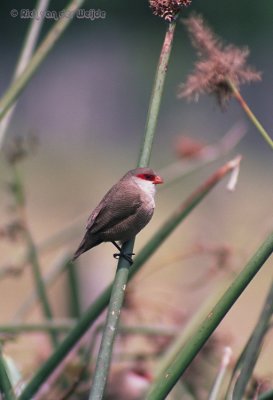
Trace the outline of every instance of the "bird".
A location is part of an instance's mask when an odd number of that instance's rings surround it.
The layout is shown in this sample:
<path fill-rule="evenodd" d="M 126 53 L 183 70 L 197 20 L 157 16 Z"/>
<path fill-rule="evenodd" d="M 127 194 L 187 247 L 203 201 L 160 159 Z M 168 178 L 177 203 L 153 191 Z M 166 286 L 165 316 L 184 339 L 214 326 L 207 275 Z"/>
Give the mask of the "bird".
<path fill-rule="evenodd" d="M 74 261 L 83 253 L 104 242 L 111 242 L 120 252 L 113 254 L 115 258 L 124 257 L 131 265 L 133 262 L 131 257 L 135 253 L 127 254 L 123 253 L 121 246 L 126 242 L 132 239 L 146 226 L 153 216 L 155 205 L 154 198 L 157 184 L 163 184 L 163 179 L 153 169 L 140 167 L 129 171 L 108 191 L 94 210 L 89 217 L 87 221 L 86 231 L 84 236 L 72 259 Z"/>

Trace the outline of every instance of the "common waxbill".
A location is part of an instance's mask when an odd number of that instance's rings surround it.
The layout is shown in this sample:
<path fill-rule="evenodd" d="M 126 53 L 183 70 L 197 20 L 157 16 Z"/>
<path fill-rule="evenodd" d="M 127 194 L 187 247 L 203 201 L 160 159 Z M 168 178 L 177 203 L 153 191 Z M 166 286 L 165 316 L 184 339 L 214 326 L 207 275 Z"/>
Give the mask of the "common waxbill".
<path fill-rule="evenodd" d="M 93 211 L 88 219 L 85 235 L 77 250 L 74 255 L 73 260 L 88 250 L 104 242 L 112 242 L 118 249 L 120 253 L 113 256 L 122 256 L 132 263 L 131 254 L 122 254 L 121 248 L 116 242 L 120 242 L 122 244 L 135 237 L 138 232 L 143 229 L 150 220 L 153 214 L 155 205 L 154 199 L 155 191 L 155 185 L 163 183 L 162 178 L 149 168 L 137 168 L 127 172 L 106 194 L 98 205 Z"/>

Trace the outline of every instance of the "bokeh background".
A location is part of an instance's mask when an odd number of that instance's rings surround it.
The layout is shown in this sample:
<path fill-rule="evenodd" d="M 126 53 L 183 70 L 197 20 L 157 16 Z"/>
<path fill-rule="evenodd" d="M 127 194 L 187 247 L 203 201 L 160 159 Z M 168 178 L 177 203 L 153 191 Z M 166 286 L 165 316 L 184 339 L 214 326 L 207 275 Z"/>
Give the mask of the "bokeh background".
<path fill-rule="evenodd" d="M 143 135 L 149 99 L 158 58 L 165 31 L 165 23 L 151 14 L 147 1 L 127 2 L 117 0 L 113 3 L 103 1 L 85 1 L 84 9 L 100 9 L 106 12 L 106 19 L 75 19 L 51 52 L 20 97 L 6 140 L 18 135 L 36 135 L 39 143 L 35 153 L 21 163 L 20 168 L 25 184 L 28 218 L 35 241 L 39 244 L 75 221 L 72 238 L 65 245 L 40 256 L 45 274 L 61 251 L 74 251 L 81 238 L 88 215 L 111 185 L 136 164 Z M 191 248 L 200 243 L 206 246 L 225 246 L 230 250 L 229 269 L 238 272 L 272 228 L 272 152 L 252 125 L 248 125 L 247 135 L 229 157 L 241 152 L 243 158 L 238 186 L 234 193 L 227 193 L 224 182 L 220 184 L 170 237 L 144 268 L 131 290 L 135 306 L 141 315 L 141 320 L 173 323 L 178 318 L 187 320 L 207 297 L 216 289 L 224 272 L 212 268 L 216 260 L 209 255 L 184 257 Z M 176 137 L 183 134 L 207 143 L 220 139 L 233 124 L 246 118 L 236 102 L 232 100 L 226 111 L 221 111 L 214 98 L 203 96 L 196 105 L 176 98 L 178 86 L 192 69 L 196 57 L 182 24 L 178 24 L 160 114 L 151 161 L 152 167 L 159 170 L 176 160 L 174 145 Z M 193 0 L 191 6 L 183 12 L 185 18 L 192 10 L 201 14 L 225 42 L 251 48 L 249 63 L 264 73 L 262 82 L 241 88 L 243 95 L 269 132 L 273 125 L 272 101 L 273 63 L 272 47 L 273 27 L 273 4 L 269 1 L 231 0 L 227 2 Z M 272 277 L 272 259 L 264 267 L 227 316 L 219 329 L 231 344 L 235 355 L 240 351 L 253 327 L 263 302 Z M 35 9 L 35 1 L 12 1 L 1 2 L 0 41 L 1 60 L 0 89 L 3 94 L 9 84 L 30 20 L 11 17 L 10 10 Z M 106 243 L 80 258 L 78 267 L 82 309 L 86 308 L 95 297 L 113 277 L 116 263 L 112 257 L 113 248 Z M 137 238 L 136 253 L 188 194 L 212 172 L 222 160 L 158 192 L 156 213 L 151 223 Z M 1 281 L 0 323 L 11 321 L 16 310 L 33 287 L 31 272 L 27 269 L 15 278 L 8 277 Z M 68 296 L 65 279 L 61 277 L 49 291 L 56 316 L 63 317 L 68 315 Z M 10 346 L 10 352 L 20 365 L 31 367 L 35 354 L 30 354 L 29 347 L 39 347 L 39 339 L 36 335 L 30 344 L 29 336 L 23 342 L 17 341 Z M 10 198 L 5 187 L 10 175 L 5 159 L 1 156 L 0 180 L 1 190 L 1 223 L 6 225 L 11 220 Z M 0 241 L 1 265 L 16 264 L 25 252 L 21 245 Z M 270 333 L 257 369 L 262 373 L 272 374 L 272 340 Z M 50 10 L 61 10 L 67 3 L 55 0 L 50 3 Z M 40 319 L 40 311 L 38 305 L 28 317 L 28 321 Z M 53 22 L 46 18 L 41 36 L 46 34 Z"/>

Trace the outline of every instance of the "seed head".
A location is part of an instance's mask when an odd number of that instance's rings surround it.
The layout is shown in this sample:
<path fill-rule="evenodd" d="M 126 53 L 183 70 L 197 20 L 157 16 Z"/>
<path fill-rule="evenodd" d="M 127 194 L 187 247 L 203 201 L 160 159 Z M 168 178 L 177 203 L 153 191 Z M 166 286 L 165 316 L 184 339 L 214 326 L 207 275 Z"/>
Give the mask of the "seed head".
<path fill-rule="evenodd" d="M 191 4 L 191 0 L 149 0 L 150 6 L 154 15 L 158 16 L 170 22 L 174 20 L 179 13 L 182 7 L 186 7 Z"/>
<path fill-rule="evenodd" d="M 249 50 L 245 47 L 240 49 L 232 45 L 223 45 L 222 41 L 216 36 L 210 28 L 206 26 L 201 16 L 197 15 L 193 15 L 186 20 L 182 20 L 187 29 L 193 45 L 197 50 L 197 54 L 200 59 L 196 62 L 194 72 L 188 76 L 185 84 L 180 85 L 178 97 L 185 97 L 190 100 L 198 101 L 200 94 L 204 93 L 209 94 L 215 94 L 219 103 L 222 107 L 226 105 L 232 94 L 229 82 L 231 82 L 239 88 L 240 84 L 261 80 L 261 73 L 246 64 L 249 54 Z"/>

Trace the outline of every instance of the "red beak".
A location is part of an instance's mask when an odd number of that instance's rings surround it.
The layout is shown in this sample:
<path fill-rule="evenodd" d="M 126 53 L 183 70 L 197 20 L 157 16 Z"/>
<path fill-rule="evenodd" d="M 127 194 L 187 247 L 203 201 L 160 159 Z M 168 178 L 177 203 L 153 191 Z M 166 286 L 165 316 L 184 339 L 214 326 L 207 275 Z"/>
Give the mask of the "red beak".
<path fill-rule="evenodd" d="M 158 175 L 156 175 L 153 181 L 154 184 L 160 184 L 164 183 L 163 179 Z"/>

